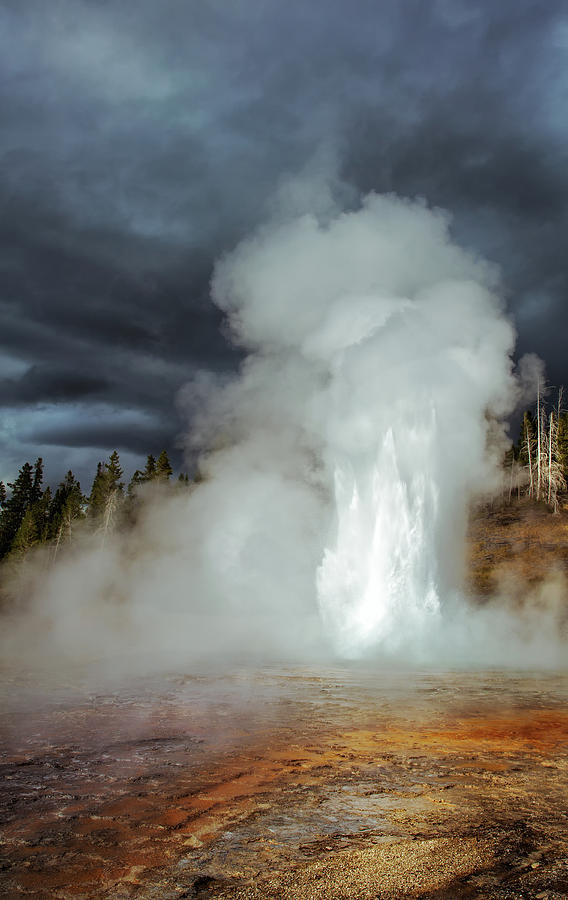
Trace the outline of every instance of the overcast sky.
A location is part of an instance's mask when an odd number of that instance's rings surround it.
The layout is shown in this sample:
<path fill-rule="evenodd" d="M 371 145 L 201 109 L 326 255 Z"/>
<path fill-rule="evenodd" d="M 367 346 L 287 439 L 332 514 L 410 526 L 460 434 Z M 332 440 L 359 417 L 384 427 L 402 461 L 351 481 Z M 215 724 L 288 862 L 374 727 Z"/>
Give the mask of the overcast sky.
<path fill-rule="evenodd" d="M 180 386 L 201 372 L 231 373 L 240 360 L 223 335 L 221 318 L 209 300 L 208 285 L 214 260 L 266 216 L 267 201 L 282 178 L 301 169 L 322 148 L 333 147 L 343 177 L 359 189 L 420 195 L 454 213 L 454 235 L 501 265 L 509 309 L 517 322 L 519 353 L 533 350 L 544 358 L 551 383 L 567 383 L 568 285 L 568 8 L 558 0 L 484 0 L 149 0 L 0 0 L 1 281 L 0 286 L 0 478 L 12 478 L 23 461 L 43 455 L 51 481 L 72 466 L 88 489 L 95 462 L 117 447 L 129 476 L 148 453 L 174 447 L 185 424 L 175 406 Z"/>

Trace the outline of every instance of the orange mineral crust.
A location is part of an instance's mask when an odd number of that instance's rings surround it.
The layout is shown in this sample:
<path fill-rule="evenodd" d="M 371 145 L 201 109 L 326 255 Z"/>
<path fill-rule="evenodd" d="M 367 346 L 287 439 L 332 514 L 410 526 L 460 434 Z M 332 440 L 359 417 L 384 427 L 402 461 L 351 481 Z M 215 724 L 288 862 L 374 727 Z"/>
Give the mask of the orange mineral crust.
<path fill-rule="evenodd" d="M 567 678 L 559 674 L 465 673 L 395 673 L 344 670 L 272 669 L 261 672 L 238 671 L 215 677 L 176 676 L 112 690 L 68 689 L 56 684 L 40 695 L 23 679 L 10 684 L 2 720 L 2 844 L 1 895 L 14 898 L 349 897 L 480 897 L 567 897 L 568 710 L 565 705 Z"/>

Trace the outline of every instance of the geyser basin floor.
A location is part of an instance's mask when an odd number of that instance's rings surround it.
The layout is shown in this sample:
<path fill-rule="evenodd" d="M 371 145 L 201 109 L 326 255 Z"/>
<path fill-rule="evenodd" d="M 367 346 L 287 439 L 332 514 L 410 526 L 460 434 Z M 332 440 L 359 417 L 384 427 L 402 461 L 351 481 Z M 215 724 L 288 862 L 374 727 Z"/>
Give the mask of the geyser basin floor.
<path fill-rule="evenodd" d="M 567 676 L 500 673 L 386 673 L 346 669 L 270 669 L 254 673 L 242 671 L 221 677 L 173 677 L 112 692 L 66 694 L 59 688 L 40 700 L 29 693 L 24 680 L 6 678 L 2 720 L 2 777 L 3 857 L 0 893 L 9 898 L 283 898 L 565 898 L 568 894 L 567 736 Z"/>

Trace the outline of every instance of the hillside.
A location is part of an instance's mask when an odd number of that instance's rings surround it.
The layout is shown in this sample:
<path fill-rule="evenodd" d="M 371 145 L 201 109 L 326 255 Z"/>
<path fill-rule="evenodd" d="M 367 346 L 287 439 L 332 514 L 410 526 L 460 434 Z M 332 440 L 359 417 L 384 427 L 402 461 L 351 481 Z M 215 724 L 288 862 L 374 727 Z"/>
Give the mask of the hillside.
<path fill-rule="evenodd" d="M 568 500 L 563 503 L 558 514 L 553 515 L 545 504 L 523 498 L 506 505 L 485 505 L 474 511 L 470 519 L 468 557 L 468 589 L 474 595 L 484 597 L 494 593 L 504 578 L 516 577 L 532 588 L 561 571 L 568 576 Z"/>

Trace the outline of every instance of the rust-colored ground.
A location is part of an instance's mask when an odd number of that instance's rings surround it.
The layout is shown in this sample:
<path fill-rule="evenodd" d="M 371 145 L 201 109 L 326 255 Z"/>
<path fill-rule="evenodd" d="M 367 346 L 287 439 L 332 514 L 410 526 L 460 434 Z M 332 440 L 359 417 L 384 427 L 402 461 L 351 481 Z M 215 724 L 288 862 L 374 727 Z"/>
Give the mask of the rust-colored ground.
<path fill-rule="evenodd" d="M 568 741 L 567 678 L 560 675 L 386 673 L 352 670 L 268 670 L 261 672 L 240 671 L 220 677 L 163 678 L 159 683 L 131 685 L 118 692 L 52 689 L 41 697 L 29 692 L 26 681 L 9 681 L 2 724 L 3 756 L 1 794 L 3 826 L 0 895 L 15 898 L 299 898 L 568 898 Z"/>

